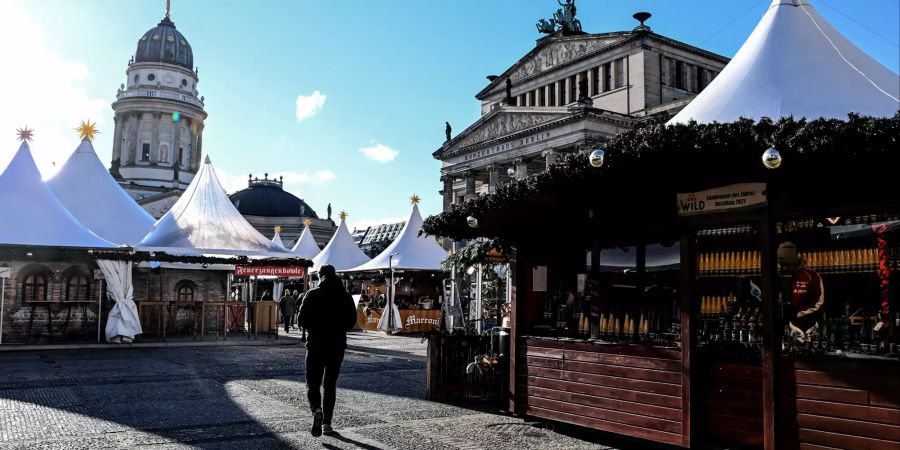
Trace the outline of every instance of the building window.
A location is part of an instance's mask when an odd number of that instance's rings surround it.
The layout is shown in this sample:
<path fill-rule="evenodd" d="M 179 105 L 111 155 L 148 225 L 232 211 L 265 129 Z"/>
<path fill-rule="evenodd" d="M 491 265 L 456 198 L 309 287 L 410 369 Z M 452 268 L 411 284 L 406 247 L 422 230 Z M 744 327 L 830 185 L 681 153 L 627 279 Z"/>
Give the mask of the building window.
<path fill-rule="evenodd" d="M 187 85 L 187 83 L 186 79 L 182 79 L 181 82 L 182 87 L 186 87 Z"/>
<path fill-rule="evenodd" d="M 528 101 L 527 106 L 534 106 L 536 105 L 535 100 L 535 91 L 531 91 L 527 93 L 528 97 Z"/>
<path fill-rule="evenodd" d="M 603 92 L 606 92 L 612 90 L 612 63 L 607 63 L 603 65 Z"/>
<path fill-rule="evenodd" d="M 624 68 L 625 62 L 625 57 L 615 61 L 615 88 L 625 87 L 625 72 Z"/>
<path fill-rule="evenodd" d="M 556 106 L 556 89 L 555 84 L 552 84 L 547 87 L 548 92 L 548 106 Z"/>
<path fill-rule="evenodd" d="M 676 61 L 675 66 L 675 87 L 684 90 L 685 88 L 684 65 L 684 63 L 680 61 Z"/>
<path fill-rule="evenodd" d="M 559 86 L 559 105 L 562 106 L 566 104 L 566 100 L 568 96 L 567 93 L 567 89 L 566 82 L 565 80 L 561 80 L 558 82 Z"/>
<path fill-rule="evenodd" d="M 184 149 L 183 147 L 179 147 L 178 154 L 178 164 L 180 165 L 184 165 Z"/>
<path fill-rule="evenodd" d="M 23 300 L 27 302 L 44 301 L 48 301 L 48 277 L 46 273 L 40 272 L 35 272 L 25 277 L 22 287 L 23 296 Z"/>
<path fill-rule="evenodd" d="M 79 302 L 88 301 L 90 300 L 90 291 L 91 283 L 89 277 L 85 274 L 81 273 L 77 273 L 72 275 L 67 279 L 66 286 L 65 301 Z"/>
<path fill-rule="evenodd" d="M 569 77 L 569 85 L 570 87 L 567 98 L 569 103 L 575 102 L 577 98 L 577 76 L 573 75 Z"/>
<path fill-rule="evenodd" d="M 176 284 L 176 300 L 180 302 L 194 302 L 194 283 L 190 281 L 184 280 Z"/>
<path fill-rule="evenodd" d="M 139 74 L 135 74 L 134 77 L 134 83 L 138 83 L 140 78 Z"/>
<path fill-rule="evenodd" d="M 151 73 L 151 74 L 148 75 L 147 78 L 151 82 L 155 80 L 155 75 Z"/>
<path fill-rule="evenodd" d="M 599 93 L 600 73 L 600 67 L 596 67 L 591 70 L 593 74 L 593 80 L 590 87 L 590 95 L 596 95 Z"/>
<path fill-rule="evenodd" d="M 150 143 L 142 143 L 141 160 L 142 161 L 150 161 Z"/>

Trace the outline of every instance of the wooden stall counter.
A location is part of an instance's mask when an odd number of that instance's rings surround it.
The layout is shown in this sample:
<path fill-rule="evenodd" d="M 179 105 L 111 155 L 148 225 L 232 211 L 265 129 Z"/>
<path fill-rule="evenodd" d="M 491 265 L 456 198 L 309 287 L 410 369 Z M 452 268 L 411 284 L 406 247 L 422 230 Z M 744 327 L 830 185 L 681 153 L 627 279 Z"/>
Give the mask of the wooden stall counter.
<path fill-rule="evenodd" d="M 400 309 L 400 315 L 403 325 L 402 333 L 422 333 L 439 330 L 440 318 L 441 311 L 437 309 L 428 310 L 420 309 L 416 310 L 406 309 Z M 357 323 L 360 329 L 371 331 L 379 331 L 377 326 L 382 315 L 382 311 L 371 309 L 368 310 L 368 316 L 364 310 L 357 309 Z"/>
<path fill-rule="evenodd" d="M 560 422 L 577 424 L 591 428 L 674 445 L 683 445 L 682 358 L 680 350 L 636 345 L 595 343 L 588 341 L 559 338 L 525 337 L 518 340 L 517 381 L 517 402 L 524 413 L 531 416 Z"/>

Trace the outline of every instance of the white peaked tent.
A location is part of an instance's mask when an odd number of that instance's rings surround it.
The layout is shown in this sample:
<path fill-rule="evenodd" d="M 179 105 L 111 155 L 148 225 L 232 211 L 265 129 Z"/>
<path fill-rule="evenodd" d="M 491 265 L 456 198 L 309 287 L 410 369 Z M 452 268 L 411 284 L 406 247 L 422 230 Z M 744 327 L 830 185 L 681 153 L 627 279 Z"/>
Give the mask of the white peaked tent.
<path fill-rule="evenodd" d="M 734 57 L 716 78 L 690 103 L 667 123 L 686 123 L 692 120 L 703 123 L 733 121 L 741 117 L 756 119 L 766 116 L 775 119 L 787 116 L 815 118 L 844 118 L 851 112 L 874 116 L 892 116 L 900 107 L 900 82 L 897 75 L 864 53 L 826 22 L 806 0 L 774 0 L 755 29 Z"/>
<path fill-rule="evenodd" d="M 321 251 L 310 230 L 308 224 L 304 229 L 291 251 L 294 255 L 309 260 L 313 260 Z"/>
<path fill-rule="evenodd" d="M 413 205 L 412 211 L 404 227 L 396 238 L 384 251 L 368 262 L 353 268 L 348 271 L 363 271 L 386 270 L 390 268 L 398 270 L 411 270 L 438 271 L 442 270 L 442 262 L 447 258 L 448 254 L 436 241 L 433 236 L 419 235 L 423 221 L 417 205 Z M 393 255 L 393 261 L 391 264 L 391 255 Z"/>
<path fill-rule="evenodd" d="M 276 231 L 271 241 L 278 246 L 287 250 L 281 238 L 280 233 L 279 231 Z"/>
<path fill-rule="evenodd" d="M 254 256 L 288 256 L 288 250 L 274 243 L 261 234 L 248 223 L 232 204 L 221 185 L 208 156 L 203 165 L 186 190 L 172 207 L 153 227 L 139 245 L 139 250 L 152 251 L 164 251 L 168 253 L 199 253 Z"/>
<path fill-rule="evenodd" d="M 111 176 L 97 156 L 90 140 L 84 138 L 75 151 L 68 159 L 56 175 L 46 182 L 57 197 L 80 222 L 92 231 L 105 239 L 118 244 L 137 245 L 154 224 L 155 220 L 128 195 Z"/>
<path fill-rule="evenodd" d="M 0 210 L 4 214 L 0 227 L 0 244 L 86 248 L 116 248 L 116 245 L 101 238 L 86 228 L 60 201 L 44 181 L 34 161 L 28 143 L 23 141 L 14 157 L 0 176 Z"/>
<path fill-rule="evenodd" d="M 318 272 L 319 268 L 327 264 L 333 265 L 338 272 L 353 268 L 362 264 L 370 259 L 357 245 L 353 240 L 349 232 L 344 219 L 342 219 L 340 225 L 331 239 L 322 251 L 313 258 L 313 265 L 311 272 Z"/>

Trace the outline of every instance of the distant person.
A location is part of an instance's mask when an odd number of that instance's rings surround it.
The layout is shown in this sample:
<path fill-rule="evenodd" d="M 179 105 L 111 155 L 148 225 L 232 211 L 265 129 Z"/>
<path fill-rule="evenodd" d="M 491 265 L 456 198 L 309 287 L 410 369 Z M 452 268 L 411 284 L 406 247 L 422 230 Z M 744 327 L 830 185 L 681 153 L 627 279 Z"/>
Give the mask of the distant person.
<path fill-rule="evenodd" d="M 334 266 L 324 265 L 318 270 L 320 281 L 317 287 L 306 293 L 300 309 L 299 325 L 308 330 L 309 336 L 306 345 L 306 377 L 308 401 L 313 415 L 313 423 L 310 432 L 315 437 L 334 433 L 331 426 L 336 397 L 336 386 L 346 347 L 346 333 L 355 326 L 357 317 L 353 300 L 337 276 Z M 324 387 L 324 401 L 319 388 Z"/>
<path fill-rule="evenodd" d="M 288 334 L 294 323 L 294 319 L 296 302 L 296 298 L 291 293 L 290 289 L 285 289 L 284 294 L 281 298 L 279 306 L 285 331 Z"/>
<path fill-rule="evenodd" d="M 299 320 L 299 311 L 301 307 L 303 298 L 298 290 L 293 290 L 293 296 L 296 302 L 295 307 L 295 313 L 298 317 L 296 319 L 295 323 L 297 323 L 297 327 L 301 330 L 301 342 L 306 343 L 306 330 L 300 325 Z"/>
<path fill-rule="evenodd" d="M 265 290 L 262 295 L 261 297 L 261 301 L 273 301 L 273 297 L 272 296 L 269 292 L 268 290 Z"/>
<path fill-rule="evenodd" d="M 783 242 L 777 249 L 777 258 L 781 274 L 789 284 L 786 306 L 789 312 L 787 316 L 789 328 L 794 339 L 802 343 L 808 340 L 809 334 L 817 328 L 818 323 L 823 320 L 825 299 L 824 285 L 821 276 L 813 270 L 807 267 L 805 259 L 800 256 L 796 245 L 791 242 Z"/>

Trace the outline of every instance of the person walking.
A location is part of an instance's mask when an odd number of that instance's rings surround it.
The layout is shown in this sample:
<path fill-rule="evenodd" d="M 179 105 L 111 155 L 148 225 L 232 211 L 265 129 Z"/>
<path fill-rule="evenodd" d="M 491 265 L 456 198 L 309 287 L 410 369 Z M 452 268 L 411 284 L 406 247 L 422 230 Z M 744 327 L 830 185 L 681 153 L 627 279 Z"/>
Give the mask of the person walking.
<path fill-rule="evenodd" d="M 306 293 L 302 302 L 299 315 L 298 324 L 309 332 L 306 347 L 306 374 L 307 394 L 310 408 L 313 414 L 313 423 L 310 431 L 314 438 L 324 434 L 332 434 L 333 430 L 331 426 L 336 398 L 336 386 L 346 347 L 346 333 L 356 325 L 356 315 L 355 306 L 351 296 L 347 293 L 333 266 L 323 264 L 318 273 L 320 281 L 317 287 Z M 320 390 L 321 386 L 324 391 L 324 400 Z"/>
<path fill-rule="evenodd" d="M 291 293 L 290 289 L 285 289 L 283 297 L 281 297 L 279 307 L 284 325 L 285 333 L 289 333 L 294 323 L 294 319 L 296 302 L 296 298 Z"/>
<path fill-rule="evenodd" d="M 299 320 L 299 310 L 300 310 L 303 298 L 298 290 L 294 290 L 293 295 L 296 300 L 295 309 L 295 315 L 297 316 L 295 319 L 295 323 L 297 323 L 297 327 L 301 332 L 301 343 L 306 343 L 306 330 L 300 325 Z"/>

